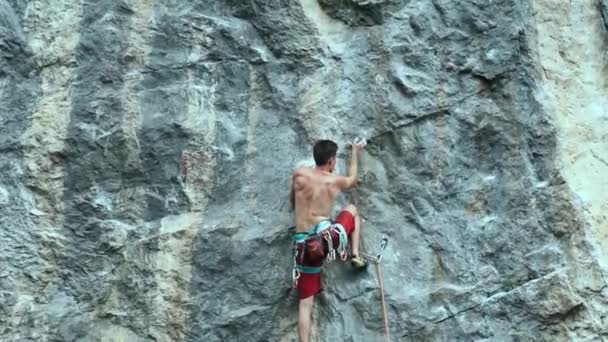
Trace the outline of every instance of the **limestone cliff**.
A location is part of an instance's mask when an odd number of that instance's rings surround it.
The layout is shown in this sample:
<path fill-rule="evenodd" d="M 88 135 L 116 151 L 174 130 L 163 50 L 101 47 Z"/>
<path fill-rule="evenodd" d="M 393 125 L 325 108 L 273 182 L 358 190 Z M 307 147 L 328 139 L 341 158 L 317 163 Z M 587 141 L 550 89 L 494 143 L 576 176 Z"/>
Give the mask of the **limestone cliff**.
<path fill-rule="evenodd" d="M 291 242 L 293 214 L 288 205 L 289 176 L 294 167 L 310 160 L 313 140 L 328 137 L 341 143 L 339 170 L 346 170 L 346 144 L 360 134 L 371 141 L 362 157 L 359 187 L 339 200 L 356 203 L 363 215 L 364 242 L 371 251 L 383 235 L 391 239 L 383 260 L 391 333 L 395 341 L 599 341 L 608 338 L 608 233 L 608 133 L 608 3 L 604 0 L 215 0 L 209 1 L 169 0 L 0 1 L 0 341 L 296 341 L 297 298 L 291 286 Z M 382 325 L 378 283 L 373 268 L 357 274 L 346 264 L 332 263 L 325 268 L 325 293 L 315 302 L 314 341 L 382 341 Z"/>

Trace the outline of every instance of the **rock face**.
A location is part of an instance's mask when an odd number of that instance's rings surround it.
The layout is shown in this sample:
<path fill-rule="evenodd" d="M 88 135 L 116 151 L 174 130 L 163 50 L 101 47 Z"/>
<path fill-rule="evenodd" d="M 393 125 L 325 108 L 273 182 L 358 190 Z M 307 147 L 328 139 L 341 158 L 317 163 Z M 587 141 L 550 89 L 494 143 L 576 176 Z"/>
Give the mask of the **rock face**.
<path fill-rule="evenodd" d="M 365 247 L 372 252 L 383 235 L 391 239 L 382 264 L 392 337 L 397 341 L 599 341 L 608 337 L 607 231 L 608 112 L 607 1 L 486 1 L 333 0 L 97 1 L 0 0 L 0 333 L 2 341 L 296 341 L 297 297 L 291 286 L 291 241 L 293 218 L 288 202 L 290 171 L 311 159 L 311 143 L 318 138 L 332 138 L 341 145 L 339 170 L 346 170 L 346 144 L 359 134 L 370 139 L 360 167 L 360 186 L 340 199 L 340 205 L 353 201 L 362 212 Z M 325 292 L 315 300 L 313 340 L 382 341 L 380 292 L 373 267 L 359 274 L 335 262 L 324 270 Z"/>

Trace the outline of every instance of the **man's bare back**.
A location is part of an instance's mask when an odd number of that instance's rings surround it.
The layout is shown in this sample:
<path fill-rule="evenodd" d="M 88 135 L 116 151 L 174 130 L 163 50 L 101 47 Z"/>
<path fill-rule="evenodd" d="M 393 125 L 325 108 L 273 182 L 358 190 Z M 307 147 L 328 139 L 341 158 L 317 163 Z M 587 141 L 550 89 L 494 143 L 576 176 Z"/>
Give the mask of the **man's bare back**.
<path fill-rule="evenodd" d="M 322 220 L 328 219 L 334 204 L 335 200 L 341 189 L 338 186 L 338 177 L 326 171 L 310 168 L 302 168 L 295 171 L 293 175 L 293 188 L 295 199 L 296 223 L 296 230 L 303 233 Z"/>

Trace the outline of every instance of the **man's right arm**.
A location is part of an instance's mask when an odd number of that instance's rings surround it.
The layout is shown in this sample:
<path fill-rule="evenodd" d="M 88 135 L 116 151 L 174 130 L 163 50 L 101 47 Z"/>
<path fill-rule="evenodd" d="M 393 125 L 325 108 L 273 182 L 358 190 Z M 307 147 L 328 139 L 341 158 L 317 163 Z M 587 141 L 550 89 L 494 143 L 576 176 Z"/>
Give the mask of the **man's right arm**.
<path fill-rule="evenodd" d="M 337 180 L 337 184 L 340 190 L 344 190 L 352 188 L 357 185 L 358 161 L 358 155 L 361 147 L 357 145 L 351 145 L 351 155 L 348 176 L 346 177 L 342 176 L 338 176 Z"/>

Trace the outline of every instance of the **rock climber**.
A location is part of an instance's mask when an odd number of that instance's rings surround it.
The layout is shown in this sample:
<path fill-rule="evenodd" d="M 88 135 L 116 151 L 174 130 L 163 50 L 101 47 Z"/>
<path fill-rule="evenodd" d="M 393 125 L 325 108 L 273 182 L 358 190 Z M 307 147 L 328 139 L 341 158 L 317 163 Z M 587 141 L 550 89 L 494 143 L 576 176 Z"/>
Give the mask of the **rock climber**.
<path fill-rule="evenodd" d="M 361 223 L 357 208 L 351 204 L 347 205 L 334 220 L 329 219 L 338 193 L 357 186 L 358 155 L 366 144 L 356 141 L 351 146 L 351 155 L 348 176 L 334 175 L 338 145 L 330 140 L 319 140 L 314 144 L 313 153 L 316 166 L 299 168 L 292 175 L 291 201 L 295 208 L 296 224 L 296 233 L 294 239 L 294 284 L 297 288 L 299 297 L 298 329 L 300 342 L 309 342 L 311 327 L 311 318 L 314 296 L 322 291 L 321 266 L 326 259 L 334 260 L 336 250 L 344 262 L 349 237 L 351 241 L 351 265 L 358 269 L 366 267 L 367 263 L 359 254 Z"/>

